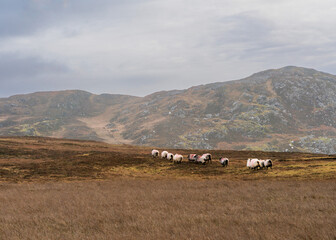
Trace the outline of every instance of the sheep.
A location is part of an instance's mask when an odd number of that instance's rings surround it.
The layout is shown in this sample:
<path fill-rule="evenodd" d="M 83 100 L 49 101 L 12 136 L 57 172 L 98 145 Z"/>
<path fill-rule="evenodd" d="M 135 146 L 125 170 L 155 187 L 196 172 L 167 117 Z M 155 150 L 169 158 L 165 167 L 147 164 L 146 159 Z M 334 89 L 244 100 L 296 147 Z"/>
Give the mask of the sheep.
<path fill-rule="evenodd" d="M 272 168 L 272 164 L 273 166 L 271 159 L 267 159 L 266 161 L 265 159 L 265 166 L 267 170 L 269 167 Z"/>
<path fill-rule="evenodd" d="M 210 153 L 206 153 L 201 156 L 205 158 L 203 159 L 207 162 L 211 162 L 212 158 L 211 159 L 211 154 Z"/>
<path fill-rule="evenodd" d="M 167 159 L 171 161 L 172 160 L 173 160 L 174 155 L 172 153 L 168 153 L 167 155 Z"/>
<path fill-rule="evenodd" d="M 206 161 L 204 156 L 198 156 L 197 154 L 196 163 L 200 163 L 204 165 L 206 164 Z"/>
<path fill-rule="evenodd" d="M 260 160 L 256 159 L 251 159 L 250 162 L 250 168 L 253 169 L 257 169 L 257 171 L 259 166 L 260 168 Z"/>
<path fill-rule="evenodd" d="M 161 156 L 161 158 L 167 158 L 167 156 L 168 152 L 166 151 L 162 151 Z"/>
<path fill-rule="evenodd" d="M 173 158 L 173 162 L 176 163 L 181 163 L 183 159 L 183 156 L 179 154 L 175 154 Z"/>
<path fill-rule="evenodd" d="M 222 158 L 224 157 L 220 158 L 220 163 L 221 163 L 223 167 L 227 167 L 229 163 L 229 159 L 227 158 Z"/>
<path fill-rule="evenodd" d="M 265 160 L 260 160 L 259 164 L 260 162 L 260 167 L 261 169 L 265 167 Z"/>
<path fill-rule="evenodd" d="M 196 154 L 189 154 L 188 157 L 189 162 L 196 162 L 198 155 Z"/>
<path fill-rule="evenodd" d="M 151 153 L 152 157 L 155 158 L 159 156 L 159 152 L 160 151 L 153 149 Z"/>
<path fill-rule="evenodd" d="M 249 169 L 250 167 L 251 161 L 250 157 L 247 161 L 246 167 L 247 166 Z"/>

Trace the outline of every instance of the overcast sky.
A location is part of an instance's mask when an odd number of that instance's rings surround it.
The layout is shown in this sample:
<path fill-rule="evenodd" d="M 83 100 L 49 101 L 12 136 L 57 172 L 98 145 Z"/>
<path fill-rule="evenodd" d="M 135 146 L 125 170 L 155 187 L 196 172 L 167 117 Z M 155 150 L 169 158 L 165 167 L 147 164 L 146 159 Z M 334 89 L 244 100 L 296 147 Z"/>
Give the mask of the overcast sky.
<path fill-rule="evenodd" d="M 312 68 L 336 75 L 336 0 L 330 0 L 174 0 L 7 0 L 0 0 L 0 98 L 16 94 L 53 90 L 80 89 L 95 93 L 118 93 L 142 96 L 161 90 L 182 89 L 197 85 L 243 78 L 262 70 L 292 65 Z"/>

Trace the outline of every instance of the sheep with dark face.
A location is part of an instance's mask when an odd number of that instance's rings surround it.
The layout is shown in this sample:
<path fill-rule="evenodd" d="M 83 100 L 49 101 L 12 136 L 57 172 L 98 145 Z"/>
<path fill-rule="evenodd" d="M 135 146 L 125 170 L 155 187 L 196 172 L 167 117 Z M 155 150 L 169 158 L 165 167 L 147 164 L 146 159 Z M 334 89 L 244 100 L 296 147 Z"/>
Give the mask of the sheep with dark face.
<path fill-rule="evenodd" d="M 223 167 L 227 167 L 229 163 L 229 159 L 227 158 L 222 158 L 224 157 L 220 158 L 220 162 Z"/>
<path fill-rule="evenodd" d="M 168 152 L 166 151 L 162 151 L 161 156 L 161 158 L 167 158 Z"/>
<path fill-rule="evenodd" d="M 265 168 L 265 162 L 267 161 L 263 160 L 259 160 L 261 161 L 258 163 L 260 163 L 260 167 L 261 169 Z"/>
<path fill-rule="evenodd" d="M 174 155 L 172 153 L 168 153 L 167 155 L 167 159 L 171 161 L 173 160 Z"/>
<path fill-rule="evenodd" d="M 212 157 L 210 153 L 206 153 L 201 156 L 205 158 L 203 159 L 207 162 L 211 162 L 212 161 Z"/>
<path fill-rule="evenodd" d="M 176 163 L 181 163 L 183 159 L 183 156 L 179 154 L 175 154 L 173 158 L 173 162 Z"/>
<path fill-rule="evenodd" d="M 189 154 L 188 157 L 189 162 L 196 162 L 198 155 L 196 154 Z"/>
<path fill-rule="evenodd" d="M 265 159 L 265 166 L 267 170 L 269 167 L 272 168 L 272 164 L 273 166 L 271 159 L 267 159 L 266 161 Z"/>
<path fill-rule="evenodd" d="M 160 151 L 153 149 L 151 153 L 152 157 L 155 158 L 159 156 L 159 152 Z"/>
<path fill-rule="evenodd" d="M 257 171 L 260 166 L 260 160 L 258 159 L 250 159 L 250 168 L 253 169 L 257 169 Z"/>

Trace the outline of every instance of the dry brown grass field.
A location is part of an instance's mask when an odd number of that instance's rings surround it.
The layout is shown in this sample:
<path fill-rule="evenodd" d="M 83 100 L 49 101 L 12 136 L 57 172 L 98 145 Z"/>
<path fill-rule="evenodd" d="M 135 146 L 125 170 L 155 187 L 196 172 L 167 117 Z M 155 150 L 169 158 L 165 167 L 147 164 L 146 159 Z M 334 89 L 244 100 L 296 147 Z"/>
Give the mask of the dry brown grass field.
<path fill-rule="evenodd" d="M 174 164 L 164 159 L 154 159 L 149 156 L 150 148 L 125 145 L 111 145 L 97 142 L 44 138 L 12 138 L 1 137 L 0 142 L 0 239 L 336 239 L 336 165 L 335 156 L 300 153 L 249 152 L 245 151 L 210 151 L 214 158 L 213 164 L 201 165 L 188 163 Z M 272 158 L 274 165 L 273 169 L 253 171 L 245 168 L 247 157 Z M 230 158 L 229 168 L 223 168 L 217 160 L 221 155 Z M 170 150 L 185 155 L 192 152 L 201 153 L 202 151 L 181 150 Z"/>

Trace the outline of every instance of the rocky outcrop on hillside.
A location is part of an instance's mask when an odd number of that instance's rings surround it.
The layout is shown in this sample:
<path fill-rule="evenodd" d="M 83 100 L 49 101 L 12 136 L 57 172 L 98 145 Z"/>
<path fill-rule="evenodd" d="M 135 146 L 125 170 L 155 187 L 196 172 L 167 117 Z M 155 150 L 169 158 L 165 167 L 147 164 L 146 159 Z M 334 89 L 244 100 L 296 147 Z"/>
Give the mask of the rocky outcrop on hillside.
<path fill-rule="evenodd" d="M 165 91 L 154 93 L 143 98 L 120 95 L 96 95 L 81 91 L 49 92 L 15 96 L 0 100 L 0 135 L 35 135 L 87 139 L 105 141 L 113 143 L 123 143 L 178 148 L 201 148 L 206 149 L 219 148 L 224 149 L 284 151 L 308 151 L 318 153 L 336 154 L 336 76 L 310 69 L 294 67 L 285 67 L 280 69 L 263 71 L 241 80 L 196 86 L 185 90 Z"/>

